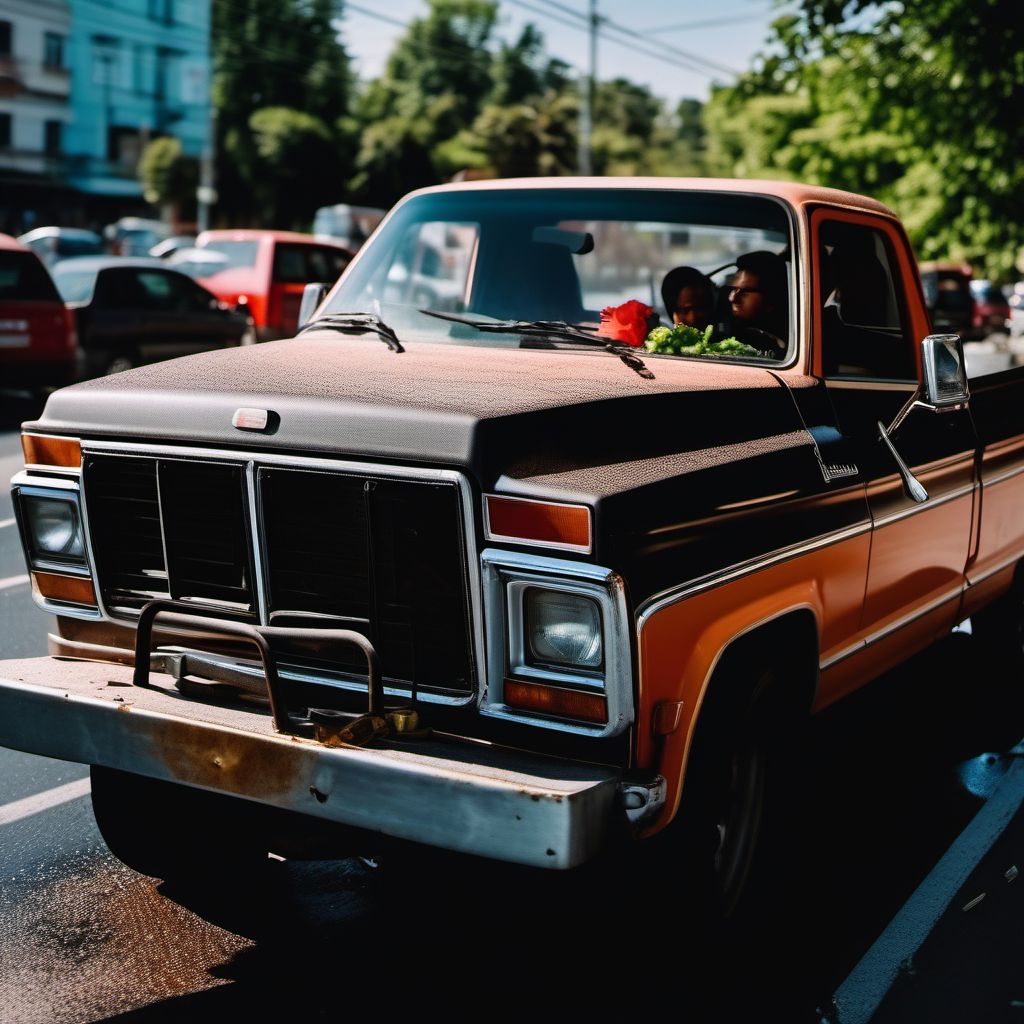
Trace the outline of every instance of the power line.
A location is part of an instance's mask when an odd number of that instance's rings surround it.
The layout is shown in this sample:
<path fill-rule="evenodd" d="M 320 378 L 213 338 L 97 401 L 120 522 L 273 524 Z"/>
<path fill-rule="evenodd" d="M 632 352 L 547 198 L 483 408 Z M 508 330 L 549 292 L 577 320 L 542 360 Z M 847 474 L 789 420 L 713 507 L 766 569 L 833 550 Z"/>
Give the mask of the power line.
<path fill-rule="evenodd" d="M 735 24 L 737 18 L 749 13 L 747 10 L 737 11 L 730 14 L 703 20 L 674 23 L 666 25 L 643 28 L 639 31 L 649 34 L 657 34 L 678 31 L 704 28 Z"/>

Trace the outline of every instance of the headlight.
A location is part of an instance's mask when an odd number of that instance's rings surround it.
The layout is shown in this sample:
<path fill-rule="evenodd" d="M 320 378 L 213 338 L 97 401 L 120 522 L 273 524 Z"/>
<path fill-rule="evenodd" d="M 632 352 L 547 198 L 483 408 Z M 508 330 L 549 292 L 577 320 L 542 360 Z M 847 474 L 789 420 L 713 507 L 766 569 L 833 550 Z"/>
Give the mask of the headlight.
<path fill-rule="evenodd" d="M 24 495 L 22 499 L 25 524 L 33 559 L 85 565 L 83 533 L 75 502 L 56 498 Z"/>
<path fill-rule="evenodd" d="M 530 588 L 525 595 L 527 634 L 531 660 L 542 663 L 589 669 L 599 669 L 603 661 L 601 614 L 597 602 L 585 596 L 556 590 Z"/>

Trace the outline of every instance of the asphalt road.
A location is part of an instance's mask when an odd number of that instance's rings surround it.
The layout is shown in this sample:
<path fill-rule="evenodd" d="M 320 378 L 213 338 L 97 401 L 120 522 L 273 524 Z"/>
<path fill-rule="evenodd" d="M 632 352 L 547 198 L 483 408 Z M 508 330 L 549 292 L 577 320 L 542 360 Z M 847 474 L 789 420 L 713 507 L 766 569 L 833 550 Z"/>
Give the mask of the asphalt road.
<path fill-rule="evenodd" d="M 810 1021 L 982 803 L 1008 765 L 1000 755 L 1021 739 L 1022 703 L 970 635 L 955 634 L 928 653 L 815 719 L 805 755 L 806 810 L 792 825 L 792 858 L 781 888 L 780 910 L 747 941 L 721 948 L 694 927 L 694 913 L 649 867 L 626 860 L 570 879 L 427 855 L 408 861 L 268 862 L 263 873 L 201 893 L 179 893 L 121 866 L 107 851 L 92 819 L 81 767 L 0 749 L 0 1019 L 11 1024 L 111 1021 L 154 1022 L 287 1014 L 308 1019 L 337 1018 L 352 1010 L 422 1012 L 428 1006 L 477 1014 L 514 1007 L 552 1007 L 557 1012 L 628 1004 L 635 1012 L 655 999 L 692 1018 Z M 32 607 L 14 525 L 0 526 L 0 657 L 44 655 L 48 617 Z M 7 478 L 21 466 L 16 433 L 0 433 L 0 477 Z M 13 517 L 5 485 L 0 490 L 0 525 Z M 73 797 L 46 807 L 55 792 Z M 5 430 L 18 413 L 7 408 Z"/>

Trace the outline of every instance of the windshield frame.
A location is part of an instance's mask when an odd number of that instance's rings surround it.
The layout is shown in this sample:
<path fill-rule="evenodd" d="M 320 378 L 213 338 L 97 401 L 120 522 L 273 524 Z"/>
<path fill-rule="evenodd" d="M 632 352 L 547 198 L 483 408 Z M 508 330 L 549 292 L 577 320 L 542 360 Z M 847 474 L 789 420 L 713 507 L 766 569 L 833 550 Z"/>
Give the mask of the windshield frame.
<path fill-rule="evenodd" d="M 697 356 L 654 353 L 640 347 L 635 350 L 645 359 L 725 362 L 780 370 L 794 368 L 804 356 L 807 317 L 806 302 L 806 264 L 807 241 L 805 218 L 801 216 L 802 210 L 782 196 L 750 188 L 695 188 L 663 184 L 624 185 L 592 179 L 584 183 L 545 179 L 525 181 L 495 179 L 492 183 L 474 182 L 470 186 L 444 185 L 417 190 L 406 195 L 390 209 L 367 244 L 360 249 L 321 304 L 324 314 L 329 313 L 339 291 L 345 287 L 349 278 L 359 274 L 366 259 L 373 259 L 374 251 L 388 235 L 387 229 L 393 219 L 402 215 L 408 205 L 429 198 L 450 194 L 491 196 L 495 193 L 563 192 L 570 193 L 675 194 L 694 199 L 704 197 L 721 201 L 731 198 L 757 200 L 775 205 L 782 212 L 788 234 L 788 279 L 790 312 L 789 335 L 785 357 L 780 359 L 734 355 Z M 436 342 L 464 347 L 482 347 L 468 338 L 450 338 Z M 566 340 L 557 347 L 564 352 L 574 346 Z M 475 316 L 487 317 L 483 314 L 470 313 Z M 412 345 L 425 343 L 413 340 Z M 458 220 L 453 211 L 452 221 Z"/>

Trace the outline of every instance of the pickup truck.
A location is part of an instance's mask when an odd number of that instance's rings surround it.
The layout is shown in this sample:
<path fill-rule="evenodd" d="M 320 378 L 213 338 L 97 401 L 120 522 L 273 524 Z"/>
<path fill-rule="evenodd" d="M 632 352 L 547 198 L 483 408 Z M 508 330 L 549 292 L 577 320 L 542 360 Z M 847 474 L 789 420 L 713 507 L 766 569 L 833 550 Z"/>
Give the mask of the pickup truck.
<path fill-rule="evenodd" d="M 294 339 L 173 360 L 58 390 L 23 434 L 25 465 L 12 487 L 36 603 L 55 615 L 49 657 L 0 663 L 0 745 L 92 765 L 92 805 L 109 848 L 132 868 L 167 879 L 212 878 L 278 850 L 355 848 L 384 837 L 542 868 L 571 869 L 636 841 L 696 862 L 724 918 L 741 905 L 767 833 L 792 729 L 972 617 L 975 630 L 1018 657 L 1024 632 L 1024 375 L 1017 369 L 967 381 L 959 338 L 931 334 L 915 260 L 896 215 L 870 198 L 786 182 L 640 178 L 479 181 L 416 191 L 395 207 Z M 784 274 L 784 334 L 774 352 L 712 344 L 680 356 L 629 342 L 599 327 L 605 307 L 643 308 L 653 330 L 663 278 L 677 266 L 695 267 L 713 284 L 708 339 L 728 337 L 737 260 L 766 252 Z M 444 235 L 452 286 L 429 309 L 408 292 L 422 241 Z"/>

